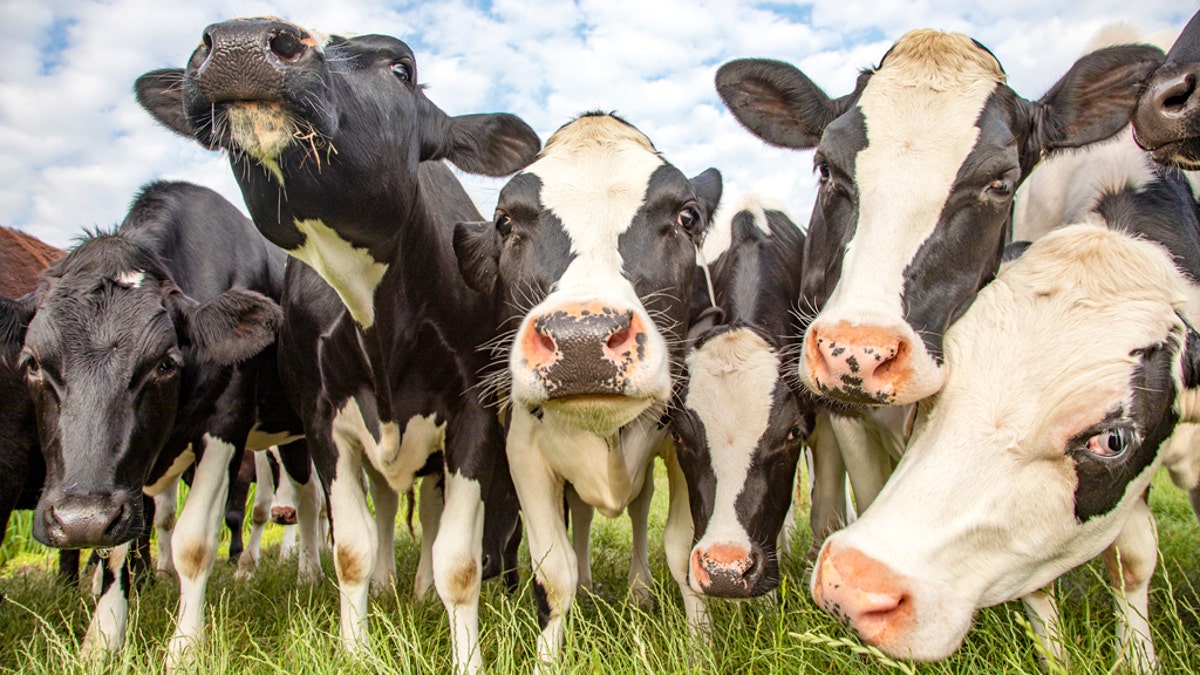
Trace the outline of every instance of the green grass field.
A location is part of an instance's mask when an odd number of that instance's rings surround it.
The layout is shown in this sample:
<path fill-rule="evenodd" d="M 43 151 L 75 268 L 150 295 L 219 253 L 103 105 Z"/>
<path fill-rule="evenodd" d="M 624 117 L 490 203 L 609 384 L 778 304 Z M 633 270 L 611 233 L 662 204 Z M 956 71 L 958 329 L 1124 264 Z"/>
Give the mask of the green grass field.
<path fill-rule="evenodd" d="M 666 510 L 665 480 L 660 466 L 651 524 L 651 560 L 655 575 L 655 609 L 645 612 L 625 602 L 629 543 L 628 519 L 596 519 L 593 531 L 595 590 L 579 600 L 569 616 L 562 671 L 576 673 L 885 673 L 1044 673 L 1018 602 L 981 611 L 962 649 L 952 658 L 937 664 L 895 662 L 865 651 L 851 633 L 814 607 L 802 582 L 808 535 L 803 525 L 783 566 L 782 585 L 774 598 L 745 602 L 712 602 L 712 643 L 701 643 L 688 637 L 678 590 L 667 572 L 660 542 Z M 449 636 L 444 610 L 435 596 L 415 601 L 410 588 L 419 548 L 404 532 L 398 535 L 397 562 L 400 578 L 396 589 L 371 603 L 371 655 L 355 657 L 340 651 L 337 635 L 337 590 L 330 559 L 324 556 L 325 579 L 314 587 L 296 587 L 294 560 L 280 561 L 275 550 L 281 530 L 269 525 L 260 572 L 249 582 L 235 582 L 231 565 L 219 563 L 208 589 L 207 641 L 196 658 L 197 673 L 449 673 Z M 76 655 L 94 604 L 86 582 L 78 589 L 58 589 L 53 574 L 55 555 L 29 538 L 28 512 L 15 517 L 0 555 L 0 650 L 0 673 L 161 673 L 167 640 L 172 630 L 178 592 L 175 580 L 154 580 L 137 591 L 131 604 L 128 643 L 121 654 L 106 661 L 80 663 Z M 1162 673 L 1200 673 L 1200 531 L 1183 494 L 1160 475 L 1150 496 L 1161 536 L 1161 561 L 1152 586 L 1151 617 Z M 1116 652 L 1112 598 L 1098 562 L 1064 576 L 1058 586 L 1071 673 L 1111 673 Z M 485 583 L 481 624 L 485 665 L 491 673 L 529 673 L 534 665 L 534 642 L 538 631 L 527 557 L 523 552 L 522 589 L 510 598 L 496 581 Z"/>

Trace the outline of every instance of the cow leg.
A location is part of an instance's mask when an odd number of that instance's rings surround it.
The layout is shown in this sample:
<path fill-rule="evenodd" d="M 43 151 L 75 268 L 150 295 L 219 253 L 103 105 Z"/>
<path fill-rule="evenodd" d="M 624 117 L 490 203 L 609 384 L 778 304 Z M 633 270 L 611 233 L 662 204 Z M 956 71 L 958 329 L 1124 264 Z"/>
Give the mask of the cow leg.
<path fill-rule="evenodd" d="M 225 524 L 230 533 L 230 540 L 228 552 L 228 561 L 236 564 L 244 551 L 244 536 L 243 527 L 245 518 L 246 504 L 251 478 L 248 470 L 243 471 L 243 467 L 239 464 L 230 483 L 226 500 L 225 519 Z"/>
<path fill-rule="evenodd" d="M 79 582 L 80 568 L 80 551 L 77 549 L 61 549 L 59 553 L 57 577 L 60 583 L 67 587 L 77 587 Z"/>
<path fill-rule="evenodd" d="M 297 515 L 297 526 L 288 526 L 294 539 L 298 538 L 298 581 L 307 584 L 314 584 L 322 575 L 319 553 L 325 538 L 325 526 L 328 521 L 323 512 L 325 506 L 324 491 L 315 472 L 310 471 L 307 482 L 295 484 Z M 281 556 L 286 555 L 281 543 Z M 293 481 L 289 473 L 285 480 Z M 289 532 L 285 529 L 285 540 Z"/>
<path fill-rule="evenodd" d="M 352 401 L 335 416 L 333 423 L 333 443 L 336 448 L 336 468 L 329 490 L 329 506 L 334 536 L 333 549 L 334 564 L 340 591 L 340 632 L 343 645 L 353 652 L 365 648 L 367 639 L 367 610 L 370 580 L 377 557 L 376 523 L 368 507 L 363 481 L 363 439 L 357 436 L 358 432 L 366 433 L 361 414 L 357 412 L 357 405 Z"/>
<path fill-rule="evenodd" d="M 418 567 L 414 580 L 413 592 L 415 597 L 419 599 L 425 597 L 433 585 L 433 565 L 432 548 L 437 536 L 444 509 L 444 497 L 442 487 L 442 478 L 438 476 L 427 476 L 422 478 L 419 486 L 418 515 L 421 527 L 421 549 Z"/>
<path fill-rule="evenodd" d="M 1114 543 L 1104 552 L 1103 558 L 1110 580 L 1117 592 L 1118 633 L 1122 647 L 1122 655 L 1132 672 L 1149 673 L 1156 671 L 1156 659 L 1148 619 L 1148 597 L 1149 583 L 1157 563 L 1158 539 L 1155 521 L 1144 498 L 1136 503 L 1133 510 Z"/>
<path fill-rule="evenodd" d="M 590 559 L 590 532 L 594 514 L 594 508 L 590 505 L 585 503 L 569 485 L 565 489 L 565 499 L 568 508 L 573 549 L 577 560 L 578 588 L 586 590 L 590 590 L 593 584 Z M 631 563 L 631 575 L 633 567 Z"/>
<path fill-rule="evenodd" d="M 368 463 L 365 467 L 369 483 L 369 489 L 375 511 L 377 545 L 376 550 L 376 560 L 370 585 L 372 594 L 378 594 L 393 588 L 396 580 L 395 543 L 395 525 L 399 507 L 399 494 L 388 485 L 386 479 Z"/>
<path fill-rule="evenodd" d="M 809 441 L 812 460 L 812 492 L 810 514 L 810 526 L 812 533 L 812 543 L 807 556 L 809 560 L 815 560 L 825 539 L 832 533 L 846 524 L 846 497 L 845 484 L 846 468 L 826 411 L 817 415 Z"/>
<path fill-rule="evenodd" d="M 161 576 L 172 576 L 175 572 L 172 548 L 172 542 L 177 510 L 177 502 L 179 479 L 171 480 L 170 486 L 158 494 L 154 496 L 155 508 L 154 526 L 157 532 L 158 544 L 158 558 L 156 564 L 156 572 Z"/>
<path fill-rule="evenodd" d="M 102 576 L 100 597 L 81 646 L 81 654 L 86 657 L 91 657 L 120 651 L 125 641 L 130 583 L 130 572 L 126 563 L 132 542 L 127 542 L 111 549 L 107 557 L 101 559 L 98 567 Z"/>
<path fill-rule="evenodd" d="M 197 465 L 191 490 L 176 525 L 172 543 L 174 562 L 180 580 L 180 595 L 177 625 L 169 644 L 167 670 L 175 670 L 185 665 L 188 653 L 202 642 L 204 623 L 204 595 L 214 562 L 219 542 L 220 528 L 230 482 L 240 463 L 241 449 L 226 441 L 206 433 L 203 438 L 203 453 Z"/>
<path fill-rule="evenodd" d="M 272 505 L 272 495 L 274 491 L 274 482 L 267 451 L 254 452 L 255 478 L 256 488 L 254 501 L 251 513 L 251 530 L 248 544 L 239 558 L 235 578 L 242 580 L 250 578 L 256 569 L 260 556 L 262 534 L 270 518 Z"/>
<path fill-rule="evenodd" d="M 1189 500 L 1191 504 L 1193 511 L 1196 516 L 1198 521 L 1200 521 L 1200 485 L 1188 489 Z"/>
<path fill-rule="evenodd" d="M 1056 663 L 1065 668 L 1068 666 L 1068 654 L 1064 649 L 1060 628 L 1058 608 L 1054 594 L 1054 582 L 1047 586 L 1021 598 L 1032 629 L 1046 649 L 1046 655 Z"/>
<path fill-rule="evenodd" d="M 862 418 L 841 416 L 831 413 L 829 420 L 840 449 L 852 487 L 857 512 L 862 513 L 867 509 L 881 490 L 891 472 L 891 459 L 877 436 L 868 429 L 869 421 Z"/>
<path fill-rule="evenodd" d="M 640 608 L 649 609 L 654 606 L 651 591 L 652 575 L 650 570 L 648 546 L 649 515 L 654 489 L 654 462 L 652 458 L 647 464 L 643 483 L 638 495 L 631 501 L 627 508 L 631 523 L 632 541 L 631 562 L 628 579 L 632 599 Z"/>
<path fill-rule="evenodd" d="M 688 581 L 688 568 L 694 536 L 694 525 L 688 499 L 687 483 L 675 452 L 671 451 L 667 458 L 669 500 L 668 513 L 664 531 L 664 549 L 669 570 L 679 586 L 683 600 L 689 628 L 694 636 L 707 636 L 710 619 L 702 595 L 693 590 Z"/>
<path fill-rule="evenodd" d="M 572 603 L 578 582 L 578 566 L 563 518 L 564 485 L 545 462 L 537 443 L 537 423 L 529 411 L 519 407 L 514 409 L 509 428 L 507 450 L 513 482 L 521 506 L 534 574 L 534 589 L 537 602 L 539 623 L 542 629 L 537 642 L 537 653 L 543 663 L 550 663 L 557 659 L 562 644 L 564 631 L 563 620 Z"/>
<path fill-rule="evenodd" d="M 482 659 L 479 648 L 478 625 L 478 607 L 480 594 L 483 527 L 485 515 L 481 485 L 479 481 L 451 470 L 447 461 L 445 484 L 445 501 L 443 515 L 432 549 L 433 574 L 435 587 L 447 611 L 451 627 L 451 641 L 453 660 L 456 672 L 479 672 L 482 668 Z M 447 447 L 451 446 L 454 426 L 448 430 Z"/>

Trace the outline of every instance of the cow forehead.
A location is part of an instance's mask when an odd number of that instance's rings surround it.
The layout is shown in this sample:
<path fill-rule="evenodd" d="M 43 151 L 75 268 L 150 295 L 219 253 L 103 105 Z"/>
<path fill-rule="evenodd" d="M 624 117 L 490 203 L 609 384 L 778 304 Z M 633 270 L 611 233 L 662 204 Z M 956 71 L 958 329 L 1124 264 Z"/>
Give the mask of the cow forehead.
<path fill-rule="evenodd" d="M 654 172 L 665 164 L 648 139 L 633 127 L 611 116 L 585 116 L 563 127 L 550 138 L 540 156 L 525 172 L 536 176 L 541 181 L 540 200 L 542 208 L 557 218 L 570 239 L 572 252 L 576 257 L 567 273 L 585 278 L 595 273 L 608 274 L 619 273 L 622 267 L 618 238 L 630 227 L 643 203 Z"/>
<path fill-rule="evenodd" d="M 689 355 L 687 361 L 689 376 L 686 404 L 704 423 L 710 446 L 717 448 L 736 448 L 748 452 L 754 449 L 756 442 L 768 426 L 779 370 L 779 357 L 768 343 L 752 330 L 744 328 L 723 333 L 709 340 Z"/>

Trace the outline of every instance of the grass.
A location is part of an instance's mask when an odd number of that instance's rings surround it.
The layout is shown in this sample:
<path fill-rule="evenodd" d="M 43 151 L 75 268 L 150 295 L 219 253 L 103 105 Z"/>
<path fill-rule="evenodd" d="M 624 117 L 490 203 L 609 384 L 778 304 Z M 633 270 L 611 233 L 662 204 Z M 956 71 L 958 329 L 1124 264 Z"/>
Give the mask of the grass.
<path fill-rule="evenodd" d="M 772 599 L 712 603 L 713 637 L 708 645 L 689 638 L 677 588 L 667 572 L 660 542 L 666 509 L 665 481 L 660 469 L 651 523 L 655 608 L 640 610 L 625 601 L 629 543 L 628 520 L 596 518 L 593 534 L 594 592 L 579 599 L 570 615 L 561 671 L 572 673 L 995 673 L 1044 673 L 1019 602 L 980 611 L 963 647 L 952 658 L 933 664 L 896 661 L 862 645 L 851 633 L 814 607 L 802 582 L 808 537 L 803 527 L 782 567 L 782 586 Z M 337 634 L 337 589 L 329 558 L 323 560 L 326 578 L 314 587 L 296 587 L 294 561 L 277 558 L 278 529 L 268 529 L 260 572 L 248 582 L 235 582 L 231 565 L 220 562 L 209 585 L 207 639 L 196 659 L 198 673 L 406 673 L 449 672 L 449 636 L 444 610 L 436 597 L 414 600 L 410 589 L 419 549 L 404 533 L 398 534 L 397 565 L 401 578 L 395 590 L 371 601 L 370 653 L 354 657 L 340 649 Z M 106 661 L 81 664 L 76 655 L 95 603 L 87 589 L 59 589 L 52 574 L 56 555 L 28 539 L 28 514 L 19 514 L 1 551 L 0 592 L 8 598 L 0 604 L 0 673 L 161 673 L 167 639 L 172 631 L 178 593 L 174 580 L 154 580 L 137 591 L 131 605 L 128 642 L 124 651 Z M 1152 588 L 1151 621 L 1163 673 L 1200 673 L 1200 532 L 1183 493 L 1158 476 L 1150 503 L 1158 518 L 1162 555 Z M 1111 595 L 1098 562 L 1065 575 L 1058 587 L 1071 673 L 1110 673 L 1118 649 Z M 534 645 L 538 629 L 528 570 L 528 554 L 523 552 L 522 589 L 510 598 L 496 582 L 485 583 L 481 614 L 483 660 L 491 673 L 529 672 L 535 664 Z"/>

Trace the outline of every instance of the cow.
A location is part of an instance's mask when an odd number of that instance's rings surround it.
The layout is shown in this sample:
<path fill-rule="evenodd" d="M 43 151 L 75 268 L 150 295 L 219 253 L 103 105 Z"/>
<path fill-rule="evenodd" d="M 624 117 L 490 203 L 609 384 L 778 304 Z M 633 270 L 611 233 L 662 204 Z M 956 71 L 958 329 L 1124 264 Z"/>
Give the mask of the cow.
<path fill-rule="evenodd" d="M 1155 660 L 1148 620 L 1148 587 L 1157 559 L 1157 535 L 1145 496 L 1155 470 L 1165 466 L 1179 487 L 1195 488 L 1200 479 L 1200 452 L 1191 438 L 1200 415 L 1200 335 L 1193 329 L 1200 317 L 1200 218 L 1189 184 L 1177 173 L 1160 170 L 1156 181 L 1102 193 L 1084 222 L 1059 228 L 1034 241 L 1018 259 L 1008 265 L 946 334 L 945 353 L 949 369 L 944 387 L 932 403 L 921 408 L 906 452 L 875 504 L 854 523 L 827 539 L 813 574 L 812 595 L 819 605 L 849 623 L 866 641 L 891 655 L 927 660 L 943 658 L 958 648 L 976 609 L 1023 597 L 1040 634 L 1058 638 L 1056 611 L 1042 588 L 1066 571 L 1101 553 L 1116 594 L 1121 654 L 1137 672 L 1153 672 Z"/>
<path fill-rule="evenodd" d="M 104 567 L 102 594 L 83 645 L 85 653 L 122 647 L 130 577 L 123 565 L 129 541 L 148 526 L 144 500 L 175 484 L 179 475 L 195 461 L 196 473 L 188 501 L 174 529 L 173 556 L 181 587 L 177 640 L 188 640 L 202 625 L 204 587 L 212 567 L 229 478 L 260 412 L 254 397 L 261 373 L 275 371 L 274 362 L 257 358 L 275 339 L 281 311 L 269 295 L 277 296 L 283 256 L 269 247 L 237 209 L 211 190 L 186 183 L 158 182 L 143 188 L 120 227 L 88 233 L 77 246 L 43 273 L 37 291 L 20 299 L 0 301 L 0 351 L 15 353 L 36 410 L 39 439 L 46 463 L 46 479 L 33 519 L 33 535 L 44 544 L 61 548 L 113 548 Z"/>
<path fill-rule="evenodd" d="M 1136 139 L 1141 147 L 1152 152 L 1157 161 L 1191 170 L 1200 169 L 1200 99 L 1197 95 L 1197 83 L 1200 79 L 1200 11 L 1192 17 L 1168 52 L 1163 64 L 1147 82 L 1133 118 Z"/>
<path fill-rule="evenodd" d="M 497 384 L 509 415 L 506 449 L 534 563 L 535 591 L 541 633 L 536 646 L 540 660 L 553 662 L 561 648 L 565 618 L 577 588 L 579 572 L 563 516 L 564 492 L 568 484 L 580 500 L 610 517 L 641 505 L 654 457 L 671 444 L 662 419 L 679 373 L 696 257 L 721 192 L 720 173 L 711 168 L 691 180 L 667 161 L 640 130 L 612 114 L 586 113 L 555 131 L 535 161 L 501 188 L 493 221 L 461 222 L 455 226 L 454 245 L 462 273 L 472 288 L 493 298 L 502 311 L 502 325 L 513 327 L 497 344 Z M 686 500 L 673 493 L 671 510 L 686 509 Z"/>
<path fill-rule="evenodd" d="M 772 591 L 779 583 L 779 552 L 777 547 L 792 501 L 796 464 L 813 422 L 808 399 L 793 389 L 789 368 L 795 352 L 792 314 L 799 289 L 803 233 L 781 207 L 757 195 L 746 195 L 731 208 L 721 207 L 702 249 L 709 266 L 714 297 L 707 297 L 708 277 L 698 272 L 694 284 L 692 333 L 680 395 L 669 414 L 675 446 L 675 461 L 668 463 L 673 491 L 683 481 L 691 512 L 686 522 L 669 521 L 664 540 L 671 569 L 685 596 L 750 597 Z M 716 321 L 707 323 L 698 317 L 710 307 L 718 309 Z M 688 616 L 692 626 L 703 625 L 706 616 Z M 684 606 L 693 612 L 703 606 L 691 598 Z"/>
<path fill-rule="evenodd" d="M 168 128 L 211 148 L 225 150 L 257 229 L 327 282 L 346 310 L 320 339 L 320 397 L 312 415 L 305 416 L 306 437 L 328 496 L 341 601 L 341 638 L 349 649 L 365 648 L 368 591 L 379 548 L 360 475 L 364 469 L 376 472 L 391 491 L 404 494 L 441 453 L 445 496 L 443 518 L 432 546 L 434 584 L 450 620 L 453 663 L 458 670 L 479 670 L 478 603 L 484 532 L 514 532 L 518 516 L 498 416 L 480 398 L 476 384 L 487 357 L 479 349 L 497 334 L 496 309 L 489 299 L 467 288 L 456 268 L 451 240 L 454 221 L 480 219 L 477 209 L 442 159 L 470 172 L 503 177 L 528 163 L 541 146 L 536 134 L 520 118 L 507 114 L 448 116 L 425 96 L 412 48 L 394 37 L 321 35 L 281 19 L 237 19 L 208 26 L 185 69 L 166 69 L 143 74 L 135 86 L 139 102 Z"/>
<path fill-rule="evenodd" d="M 21 375 L 10 361 L 0 357 L 0 542 L 4 539 L 12 510 L 34 508 L 44 479 L 45 467 L 38 441 L 32 402 Z M 0 227 L 0 296 L 18 298 L 35 290 L 39 273 L 61 256 L 63 251 L 21 231 Z M 74 584 L 78 582 L 79 564 L 79 551 L 64 550 L 59 553 L 59 576 L 66 584 Z"/>
<path fill-rule="evenodd" d="M 749 131 L 770 144 L 797 149 L 815 148 L 813 164 L 820 183 L 806 238 L 799 305 L 805 316 L 798 376 L 805 386 L 829 401 L 826 412 L 840 438 L 895 438 L 897 443 L 840 443 L 860 511 L 869 505 L 890 472 L 892 456 L 903 444 L 903 430 L 866 433 L 860 420 L 871 407 L 912 404 L 937 392 L 944 378 L 942 336 L 996 272 L 1010 228 L 1013 192 L 1042 156 L 1109 138 L 1128 122 L 1145 78 L 1162 62 L 1162 51 L 1148 46 L 1116 46 L 1083 56 L 1038 102 L 1021 98 L 1008 86 L 1000 62 L 979 43 L 961 34 L 922 29 L 906 33 L 886 52 L 878 67 L 862 72 L 852 93 L 833 100 L 790 64 L 762 59 L 740 59 L 722 65 L 716 75 L 716 89 L 733 114 Z M 830 498 L 815 494 L 813 514 L 829 514 L 826 521 L 813 520 L 814 547 L 840 523 Z M 815 472 L 843 460 L 818 451 L 837 446 L 817 434 L 813 440 Z M 816 487 L 839 485 L 836 481 L 819 481 Z"/>

